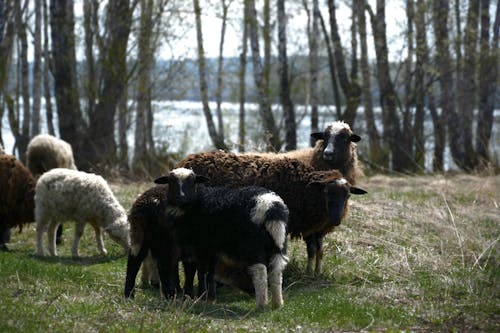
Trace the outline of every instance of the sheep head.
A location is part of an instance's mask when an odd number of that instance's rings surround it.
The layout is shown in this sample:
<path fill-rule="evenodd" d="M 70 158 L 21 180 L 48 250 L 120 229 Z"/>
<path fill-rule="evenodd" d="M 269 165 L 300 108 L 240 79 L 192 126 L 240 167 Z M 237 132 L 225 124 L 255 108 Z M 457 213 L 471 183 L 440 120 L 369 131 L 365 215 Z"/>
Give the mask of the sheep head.
<path fill-rule="evenodd" d="M 339 226 L 347 211 L 347 202 L 351 194 L 359 195 L 367 193 L 365 190 L 350 185 L 346 179 L 342 178 L 328 178 L 320 181 L 315 180 L 309 183 L 307 187 L 316 191 L 323 191 L 325 200 L 326 208 L 330 224 L 334 226 Z"/>
<path fill-rule="evenodd" d="M 208 178 L 200 175 L 196 175 L 193 170 L 184 168 L 176 168 L 166 175 L 158 178 L 153 181 L 157 184 L 168 184 L 169 188 L 167 194 L 169 205 L 173 206 L 182 207 L 188 205 L 196 198 L 196 192 L 197 184 L 207 182 Z"/>
<path fill-rule="evenodd" d="M 323 155 L 322 153 L 323 160 L 331 164 L 334 168 L 339 168 L 346 162 L 351 160 L 352 156 L 352 143 L 360 142 L 361 137 L 353 133 L 349 125 L 343 121 L 339 121 L 328 124 L 324 132 L 312 132 L 310 136 L 318 140 L 323 140 Z"/>

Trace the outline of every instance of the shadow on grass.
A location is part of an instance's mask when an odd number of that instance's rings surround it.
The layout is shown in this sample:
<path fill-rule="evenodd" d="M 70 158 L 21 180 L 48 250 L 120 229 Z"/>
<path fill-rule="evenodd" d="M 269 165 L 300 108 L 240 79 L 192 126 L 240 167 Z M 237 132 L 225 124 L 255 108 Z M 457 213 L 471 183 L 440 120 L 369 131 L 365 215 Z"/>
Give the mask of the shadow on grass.
<path fill-rule="evenodd" d="M 43 262 L 61 264 L 73 266 L 91 266 L 97 264 L 114 262 L 124 257 L 124 255 L 115 254 L 104 256 L 100 255 L 96 255 L 76 258 L 71 256 L 40 256 L 36 254 L 32 253 L 28 253 L 27 256 Z"/>

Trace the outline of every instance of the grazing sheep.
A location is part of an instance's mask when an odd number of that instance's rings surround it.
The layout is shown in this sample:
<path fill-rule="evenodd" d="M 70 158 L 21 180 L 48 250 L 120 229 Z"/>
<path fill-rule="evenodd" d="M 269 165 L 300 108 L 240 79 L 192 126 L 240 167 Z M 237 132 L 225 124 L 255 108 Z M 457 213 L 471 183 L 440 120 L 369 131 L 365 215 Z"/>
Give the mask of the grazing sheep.
<path fill-rule="evenodd" d="M 282 290 L 282 272 L 288 260 L 285 254 L 288 209 L 281 198 L 273 192 L 261 187 L 252 186 L 235 189 L 223 187 L 209 187 L 199 183 L 208 181 L 205 177 L 197 175 L 191 170 L 180 168 L 172 171 L 169 175 L 158 178 L 155 182 L 161 184 L 169 183 L 168 200 L 168 219 L 172 220 L 182 248 L 192 249 L 195 258 L 199 284 L 198 295 L 202 294 L 206 291 L 209 300 L 215 299 L 215 268 L 218 257 L 223 256 L 246 267 L 252 279 L 255 290 L 257 307 L 261 307 L 267 304 L 268 281 L 271 289 L 273 308 L 283 305 Z M 186 281 L 192 281 L 192 277 L 186 275 Z M 174 257 L 175 265 L 178 260 Z"/>
<path fill-rule="evenodd" d="M 56 168 L 64 168 L 76 170 L 77 169 L 75 164 L 71 145 L 65 141 L 48 134 L 40 134 L 31 139 L 28 145 L 26 153 L 27 162 L 27 166 L 36 178 L 37 177 L 49 170 Z"/>
<path fill-rule="evenodd" d="M 323 132 L 312 132 L 310 136 L 318 140 L 313 148 L 307 148 L 278 154 L 274 153 L 248 153 L 243 155 L 266 157 L 268 160 L 287 158 L 296 159 L 318 171 L 330 170 L 334 169 L 339 170 L 351 185 L 355 185 L 357 178 L 364 174 L 358 160 L 357 149 L 357 142 L 361 141 L 361 137 L 353 133 L 349 125 L 342 121 L 337 121 L 329 124 Z M 177 167 L 183 167 L 182 161 Z"/>
<path fill-rule="evenodd" d="M 159 277 L 150 275 L 158 272 L 155 266 L 161 271 L 167 271 L 163 267 L 164 263 L 170 262 L 170 256 L 179 257 L 180 252 L 176 238 L 171 226 L 166 221 L 167 198 L 168 186 L 162 185 L 158 185 L 146 191 L 137 198 L 132 207 L 128 215 L 128 219 L 130 226 L 130 237 L 131 243 L 128 258 L 127 269 L 124 293 L 126 298 L 134 296 L 135 279 L 142 262 L 143 266 L 142 277 L 143 284 L 157 281 Z M 167 286 L 174 278 L 167 279 L 163 273 L 164 278 L 162 282 L 162 291 L 165 296 L 169 296 L 175 288 L 180 289 L 178 281 L 172 286 Z M 171 267 L 169 271 L 175 271 Z"/>
<path fill-rule="evenodd" d="M 98 249 L 103 256 L 107 253 L 102 239 L 101 230 L 104 229 L 112 239 L 121 245 L 127 250 L 130 242 L 129 229 L 126 212 L 115 197 L 105 180 L 100 176 L 79 171 L 61 168 L 57 168 L 44 173 L 38 180 L 35 191 L 35 219 L 37 223 L 37 252 L 40 257 L 44 255 L 42 236 L 48 226 L 48 242 L 49 254 L 56 256 L 55 235 L 56 227 L 65 221 L 72 220 L 76 221 L 75 236 L 72 249 L 72 256 L 78 257 L 78 245 L 86 223 L 90 223 L 95 231 Z"/>
<path fill-rule="evenodd" d="M 12 155 L 5 155 L 0 155 L 0 249 L 7 250 L 6 244 L 10 239 L 10 228 L 17 226 L 22 230 L 23 224 L 34 222 L 34 200 L 35 186 L 36 182 L 30 171 L 19 161 Z"/>
<path fill-rule="evenodd" d="M 323 171 L 317 171 L 295 159 L 283 158 L 271 160 L 265 157 L 256 155 L 250 156 L 219 152 L 202 153 L 189 156 L 178 164 L 177 166 L 192 169 L 196 174 L 208 176 L 210 185 L 217 186 L 239 187 L 253 185 L 266 187 L 281 196 L 287 205 L 290 211 L 288 230 L 292 237 L 301 237 L 306 241 L 308 252 L 308 260 L 307 273 L 312 273 L 313 260 L 316 260 L 315 273 L 321 273 L 322 249 L 322 238 L 338 225 L 347 212 L 348 205 L 347 200 L 350 194 L 365 194 L 365 191 L 352 186 L 338 170 Z"/>

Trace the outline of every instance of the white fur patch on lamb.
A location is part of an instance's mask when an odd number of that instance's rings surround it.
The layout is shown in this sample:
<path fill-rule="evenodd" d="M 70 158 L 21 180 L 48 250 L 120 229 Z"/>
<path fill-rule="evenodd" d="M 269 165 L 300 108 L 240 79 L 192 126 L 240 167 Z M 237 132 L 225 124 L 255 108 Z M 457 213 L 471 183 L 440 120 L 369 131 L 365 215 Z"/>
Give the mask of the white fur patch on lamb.
<path fill-rule="evenodd" d="M 286 237 L 286 226 L 284 222 L 282 221 L 277 220 L 275 221 L 267 221 L 265 225 L 266 229 L 273 239 L 278 248 L 281 250 L 283 249 Z"/>
<path fill-rule="evenodd" d="M 330 123 L 327 127 L 327 131 L 334 135 L 340 132 L 341 131 L 346 129 L 350 131 L 351 130 L 349 125 L 343 121 L 337 121 Z"/>
<path fill-rule="evenodd" d="M 279 196 L 272 192 L 271 193 L 267 193 L 259 195 L 255 198 L 256 202 L 255 206 L 251 209 L 251 219 L 255 224 L 259 224 L 263 223 L 266 214 L 269 209 L 277 202 L 284 204 L 283 200 Z"/>
<path fill-rule="evenodd" d="M 339 185 L 346 185 L 348 183 L 346 179 L 344 178 L 338 178 L 340 179 L 336 179 L 335 182 Z"/>
<path fill-rule="evenodd" d="M 172 171 L 172 175 L 173 173 L 175 177 L 181 181 L 187 178 L 193 174 L 193 171 L 189 169 L 185 168 L 177 168 L 173 170 Z"/>

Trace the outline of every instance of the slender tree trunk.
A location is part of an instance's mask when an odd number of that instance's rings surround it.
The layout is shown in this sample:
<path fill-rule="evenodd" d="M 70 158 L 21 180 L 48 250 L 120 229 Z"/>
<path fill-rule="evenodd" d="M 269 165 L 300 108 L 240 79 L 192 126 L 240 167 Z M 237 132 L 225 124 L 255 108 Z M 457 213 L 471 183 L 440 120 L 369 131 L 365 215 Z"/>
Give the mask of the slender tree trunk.
<path fill-rule="evenodd" d="M 151 73 L 153 54 L 151 47 L 151 42 L 153 7 L 154 5 L 152 0 L 140 0 L 141 11 L 138 44 L 138 77 L 136 97 L 137 105 L 135 124 L 134 156 L 132 166 L 134 173 L 143 174 L 148 168 L 149 163 L 148 158 L 146 138 L 147 130 L 147 113 L 151 103 L 150 97 L 151 79 Z"/>
<path fill-rule="evenodd" d="M 264 88 L 268 96 L 270 92 L 270 85 L 271 63 L 271 23 L 270 21 L 271 17 L 271 13 L 270 0 L 263 0 L 263 23 L 262 36 L 264 44 L 264 51 L 263 78 Z"/>
<path fill-rule="evenodd" d="M 279 133 L 274 117 L 272 113 L 269 95 L 269 92 L 266 88 L 265 80 L 260 57 L 260 52 L 257 19 L 257 14 L 255 6 L 255 0 L 248 0 L 249 20 L 249 36 L 251 45 L 252 59 L 253 64 L 254 78 L 257 89 L 259 104 L 259 110 L 260 116 L 263 122 L 265 133 L 267 138 L 266 142 L 268 150 L 280 151 L 280 144 Z"/>
<path fill-rule="evenodd" d="M 119 145 L 118 166 L 121 171 L 125 173 L 129 172 L 128 159 L 128 150 L 127 133 L 129 126 L 128 94 L 127 89 L 125 89 L 120 99 L 118 107 L 118 127 Z"/>
<path fill-rule="evenodd" d="M 95 5 L 94 1 L 84 1 L 83 5 L 84 13 L 84 26 L 85 48 L 85 55 L 87 70 L 85 81 L 85 86 L 87 101 L 87 114 L 94 116 L 95 114 L 95 109 L 97 101 L 97 82 L 98 82 L 95 63 L 94 50 L 94 41 L 96 37 L 95 34 L 99 31 L 94 31 L 94 10 L 93 6 Z"/>
<path fill-rule="evenodd" d="M 115 117 L 119 101 L 126 86 L 128 78 L 127 65 L 127 47 L 128 39 L 131 27 L 132 13 L 128 0 L 110 0 L 107 7 L 106 20 L 107 35 L 104 44 L 105 49 L 100 58 L 101 77 L 102 81 L 98 96 L 98 105 L 97 103 L 94 117 L 90 117 L 91 160 L 95 167 L 104 168 L 109 165 L 113 165 L 116 159 L 115 121 Z"/>
<path fill-rule="evenodd" d="M 337 80 L 337 76 L 335 66 L 335 62 L 329 36 L 326 27 L 323 17 L 319 11 L 317 16 L 319 17 L 323 35 L 326 46 L 328 58 L 328 62 L 333 93 L 336 112 L 338 118 L 341 119 L 342 115 L 341 104 L 341 95 L 339 89 Z"/>
<path fill-rule="evenodd" d="M 30 103 L 30 93 L 28 55 L 28 45 L 26 31 L 26 26 L 23 20 L 23 11 L 20 2 L 16 2 L 16 19 L 17 35 L 20 45 L 20 51 L 18 57 L 18 61 L 20 62 L 21 72 L 21 92 L 23 104 L 23 115 L 21 132 L 17 144 L 20 160 L 25 162 L 26 150 L 30 137 L 31 112 Z"/>
<path fill-rule="evenodd" d="M 313 0 L 313 5 L 311 27 L 309 35 L 309 51 L 310 73 L 310 81 L 309 86 L 310 94 L 311 116 L 311 133 L 319 130 L 318 107 L 319 99 L 318 74 L 319 76 L 318 53 L 318 37 L 319 33 L 318 22 L 318 15 L 319 11 L 318 4 L 318 0 Z M 310 138 L 310 145 L 314 146 L 316 142 L 315 138 Z"/>
<path fill-rule="evenodd" d="M 208 101 L 208 88 L 206 78 L 206 69 L 202 30 L 201 23 L 201 9 L 199 4 L 199 0 L 193 0 L 193 2 L 196 20 L 197 42 L 198 46 L 198 65 L 200 84 L 200 90 L 202 101 L 203 106 L 203 110 L 206 120 L 209 134 L 214 145 L 218 149 L 227 149 L 227 148 L 224 142 L 224 138 L 217 132 L 212 116 Z"/>
<path fill-rule="evenodd" d="M 41 1 L 35 1 L 35 23 L 34 46 L 33 80 L 33 103 L 31 129 L 31 135 L 34 136 L 40 133 L 40 126 L 41 128 L 40 119 L 41 98 L 42 78 L 42 68 L 41 64 L 42 56 L 42 37 L 41 33 L 42 17 L 42 5 Z"/>
<path fill-rule="evenodd" d="M 0 119 L 3 119 L 4 105 L 7 107 L 9 121 L 13 112 L 13 103 L 12 99 L 8 94 L 5 88 L 6 83 L 9 76 L 9 70 L 11 63 L 11 56 L 15 32 L 15 24 L 13 3 L 0 1 L 0 90 L 1 104 Z M 0 140 L 3 146 L 2 134 L 0 129 Z"/>
<path fill-rule="evenodd" d="M 477 47 L 477 37 L 479 17 L 479 0 L 471 0 L 469 3 L 469 8 L 464 38 L 464 56 L 462 69 L 461 73 L 462 77 L 458 91 L 460 91 L 459 116 L 461 128 L 460 134 L 465 152 L 463 159 L 459 161 L 458 165 L 465 170 L 472 170 L 476 167 L 478 162 L 477 157 L 473 148 L 472 128 L 474 107 L 476 106 L 476 96 L 477 88 L 476 75 L 477 63 L 476 59 Z"/>
<path fill-rule="evenodd" d="M 222 0 L 222 21 L 219 48 L 219 53 L 217 75 L 216 102 L 216 111 L 218 123 L 218 131 L 220 136 L 224 138 L 224 130 L 223 117 L 221 109 L 222 96 L 223 86 L 223 66 L 224 58 L 223 53 L 225 40 L 225 36 L 227 21 L 227 15 L 229 4 L 226 3 L 226 0 Z"/>
<path fill-rule="evenodd" d="M 490 161 L 489 152 L 489 144 L 491 137 L 493 122 L 493 116 L 495 105 L 495 95 L 498 70 L 500 59 L 498 48 L 500 24 L 500 0 L 497 3 L 495 20 L 493 26 L 493 36 L 490 48 L 489 41 L 490 21 L 489 10 L 490 0 L 481 0 L 481 23 L 479 81 L 479 99 L 476 143 L 475 145 L 480 161 L 479 167 L 487 167 Z"/>
<path fill-rule="evenodd" d="M 50 83 L 50 78 L 51 66 L 52 62 L 49 51 L 49 40 L 48 27 L 50 23 L 49 20 L 47 4 L 47 0 L 43 0 L 43 15 L 44 19 L 43 32 L 44 37 L 43 48 L 44 63 L 43 66 L 43 84 L 44 90 L 45 108 L 45 112 L 48 131 L 49 134 L 55 136 L 55 129 L 53 119 L 52 97 L 51 94 L 52 85 Z"/>
<path fill-rule="evenodd" d="M 415 77 L 415 116 L 414 127 L 415 139 L 414 158 L 415 162 L 420 169 L 424 171 L 425 165 L 425 148 L 424 127 L 425 105 L 425 99 L 426 95 L 425 90 L 425 71 L 427 47 L 426 35 L 425 12 L 426 7 L 423 0 L 417 0 L 415 20 L 416 34 L 416 54 Z"/>
<path fill-rule="evenodd" d="M 366 30 L 366 23 L 365 8 L 364 4 L 365 0 L 358 0 L 358 3 L 356 7 L 358 10 L 358 18 L 361 54 L 360 54 L 362 85 L 365 118 L 367 131 L 369 140 L 369 159 L 374 166 L 384 169 L 388 168 L 388 152 L 382 149 L 379 132 L 377 129 L 373 109 L 373 104 L 371 90 L 371 81 L 370 68 L 368 60 L 368 48 Z"/>
<path fill-rule="evenodd" d="M 239 143 L 238 148 L 240 152 L 245 152 L 245 114 L 246 92 L 245 88 L 246 86 L 246 78 L 247 56 L 248 34 L 248 5 L 246 0 L 244 1 L 243 26 L 242 49 L 240 56 L 239 81 Z"/>
<path fill-rule="evenodd" d="M 290 94 L 290 85 L 288 77 L 287 43 L 287 31 L 286 33 L 287 21 L 285 11 L 285 0 L 278 0 L 277 3 L 278 37 L 279 49 L 279 61 L 280 83 L 280 99 L 283 110 L 285 122 L 285 151 L 293 150 L 297 147 L 295 115 L 294 106 Z"/>
<path fill-rule="evenodd" d="M 347 73 L 346 62 L 344 57 L 342 45 L 336 17 L 336 6 L 334 0 L 327 0 L 330 19 L 331 34 L 334 50 L 334 54 L 338 77 L 343 92 L 346 98 L 346 108 L 342 115 L 343 120 L 350 124 L 353 127 L 358 107 L 361 102 L 361 89 L 357 82 L 350 80 Z"/>

